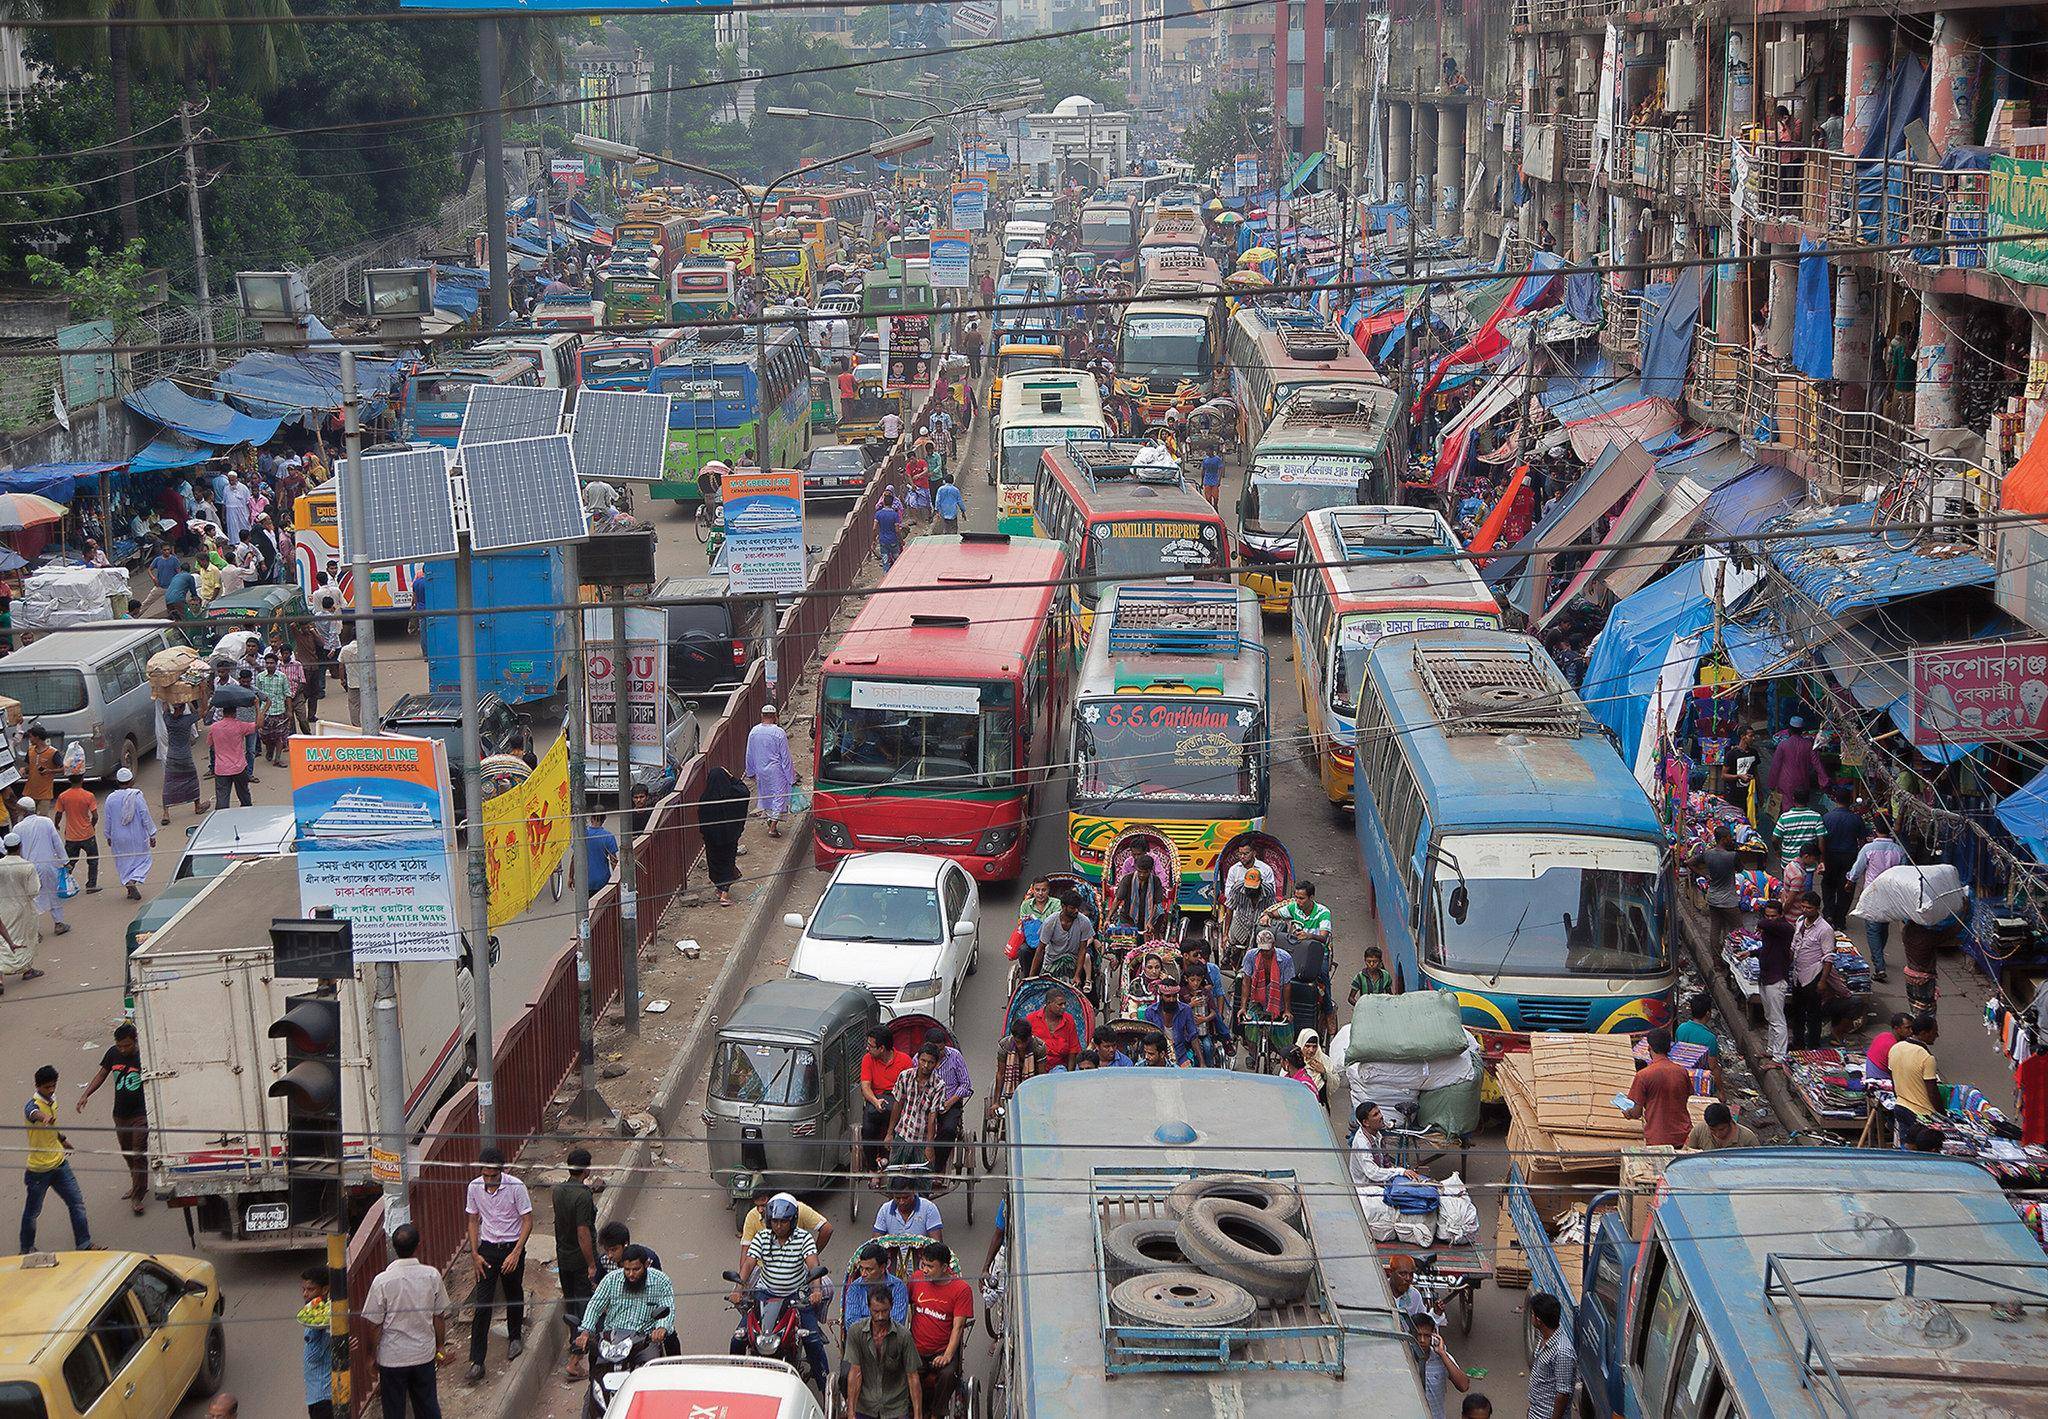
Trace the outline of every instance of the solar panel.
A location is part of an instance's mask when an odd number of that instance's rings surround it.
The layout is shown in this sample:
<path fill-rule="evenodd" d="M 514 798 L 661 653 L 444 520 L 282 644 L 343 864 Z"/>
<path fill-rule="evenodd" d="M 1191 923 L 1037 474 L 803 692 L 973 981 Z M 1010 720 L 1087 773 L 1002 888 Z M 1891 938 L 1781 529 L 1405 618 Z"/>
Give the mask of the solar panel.
<path fill-rule="evenodd" d="M 459 448 L 479 443 L 535 438 L 560 434 L 566 390 L 514 386 L 478 385 L 471 388 L 458 440 Z"/>
<path fill-rule="evenodd" d="M 450 449 L 431 446 L 398 453 L 363 456 L 361 463 L 365 500 L 364 529 L 369 561 L 375 564 L 401 563 L 452 557 L 458 550 L 453 491 L 448 472 Z M 350 520 L 346 505 L 339 508 L 340 526 L 345 531 Z M 339 481 L 345 491 L 347 479 Z"/>
<path fill-rule="evenodd" d="M 672 400 L 668 394 L 586 389 L 580 393 L 574 416 L 572 443 L 577 471 L 581 478 L 612 478 L 624 480 L 659 481 L 664 477 L 664 459 Z"/>
<path fill-rule="evenodd" d="M 466 479 L 471 545 L 477 552 L 585 540 L 588 535 L 587 517 L 581 498 L 570 438 L 564 434 L 550 437 L 482 444 L 465 449 L 461 456 Z"/>

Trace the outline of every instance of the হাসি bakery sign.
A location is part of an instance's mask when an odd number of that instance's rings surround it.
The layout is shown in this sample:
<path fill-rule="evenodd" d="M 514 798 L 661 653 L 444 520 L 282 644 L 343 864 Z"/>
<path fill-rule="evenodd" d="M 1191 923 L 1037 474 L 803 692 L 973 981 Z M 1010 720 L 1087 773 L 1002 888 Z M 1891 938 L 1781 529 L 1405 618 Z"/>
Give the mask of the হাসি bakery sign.
<path fill-rule="evenodd" d="M 1993 157 L 1990 165 L 1986 228 L 1990 241 L 1987 263 L 1993 272 L 2024 283 L 2048 285 L 2048 238 L 2037 235 L 2048 233 L 2048 161 Z M 2035 240 L 2012 240 L 2032 236 Z"/>

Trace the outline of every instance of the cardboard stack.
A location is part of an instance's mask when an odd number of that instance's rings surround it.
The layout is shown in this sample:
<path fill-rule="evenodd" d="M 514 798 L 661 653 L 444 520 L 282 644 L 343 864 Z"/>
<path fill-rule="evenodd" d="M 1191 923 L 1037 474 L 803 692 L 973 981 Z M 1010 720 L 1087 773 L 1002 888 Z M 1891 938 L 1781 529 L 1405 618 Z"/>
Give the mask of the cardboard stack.
<path fill-rule="evenodd" d="M 1499 1207 L 1493 1260 L 1495 1285 L 1509 1289 L 1527 1289 L 1533 1281 L 1530 1266 L 1507 1207 Z M 1582 1242 L 1554 1242 L 1553 1246 L 1574 1301 L 1583 1271 L 1584 1247 Z M 1554 1212 L 1539 1196 L 1538 1209 L 1545 1218 L 1547 1229 L 1554 1237 L 1572 1217 L 1584 1217 L 1584 1203 L 1561 1206 Z"/>
<path fill-rule="evenodd" d="M 1628 1035 L 1537 1034 L 1532 1037 L 1529 1051 L 1506 1054 L 1496 1067 L 1496 1077 L 1511 1115 L 1507 1143 L 1532 1185 L 1568 1179 L 1618 1184 L 1622 1152 L 1643 1148 L 1642 1122 L 1625 1117 L 1612 1101 L 1627 1092 L 1636 1072 Z M 1709 1099 L 1694 1097 L 1689 1109 L 1693 1122 L 1701 1122 Z"/>

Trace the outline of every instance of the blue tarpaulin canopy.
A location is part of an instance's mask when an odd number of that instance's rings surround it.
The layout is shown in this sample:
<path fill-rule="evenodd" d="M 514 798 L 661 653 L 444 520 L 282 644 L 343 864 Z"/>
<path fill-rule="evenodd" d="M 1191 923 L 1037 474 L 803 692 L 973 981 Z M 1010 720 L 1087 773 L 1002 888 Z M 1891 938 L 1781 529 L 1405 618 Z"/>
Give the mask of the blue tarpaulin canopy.
<path fill-rule="evenodd" d="M 1997 818 L 2014 837 L 2028 848 L 2037 861 L 2048 862 L 2048 768 L 1998 804 L 1995 810 Z"/>
<path fill-rule="evenodd" d="M 1972 553 L 1944 548 L 1945 555 L 1932 555 L 1915 545 L 1898 548 L 1870 529 L 1876 514 L 1876 503 L 1867 502 L 1786 516 L 1769 525 L 1772 533 L 1797 531 L 1805 535 L 1765 540 L 1762 549 L 1775 568 L 1825 614 L 1837 616 L 1846 611 L 1940 591 L 1992 584 L 1996 574 L 1990 563 Z"/>
<path fill-rule="evenodd" d="M 227 447 L 245 442 L 262 445 L 274 437 L 282 420 L 274 418 L 257 418 L 240 412 L 219 401 L 199 398 L 163 378 L 127 396 L 125 402 L 141 416 L 198 442 Z"/>
<path fill-rule="evenodd" d="M 1283 196 L 1290 196 L 1313 178 L 1324 158 L 1325 153 L 1319 150 L 1303 161 L 1281 191 Z"/>
<path fill-rule="evenodd" d="M 1560 423 L 1569 424 L 1613 413 L 1644 398 L 1641 384 L 1636 378 L 1625 378 L 1589 389 L 1576 381 L 1561 391 L 1556 381 L 1538 396 Z"/>
<path fill-rule="evenodd" d="M 266 350 L 247 353 L 216 377 L 215 388 L 225 397 L 244 410 L 298 424 L 314 425 L 340 410 L 343 402 L 339 353 L 322 350 L 295 352 Z M 376 415 L 405 365 L 398 361 L 357 357 L 356 368 L 366 418 Z"/>
<path fill-rule="evenodd" d="M 27 465 L 0 471 L 0 492 L 37 494 L 68 506 L 78 493 L 95 491 L 102 474 L 117 475 L 124 465 L 119 462 L 51 462 Z"/>
<path fill-rule="evenodd" d="M 1634 763 L 1645 726 L 1645 716 L 1675 641 L 1698 633 L 1713 624 L 1711 601 L 1703 587 L 1704 556 L 1695 558 L 1615 604 L 1607 622 L 1591 648 L 1580 693 L 1594 717 L 1617 734 L 1625 761 Z"/>
<path fill-rule="evenodd" d="M 1701 295 L 1700 269 L 1687 267 L 1669 286 L 1652 287 L 1654 310 L 1646 322 L 1641 351 L 1641 388 L 1644 394 L 1674 400 L 1682 399 L 1682 387 L 1700 311 Z"/>
<path fill-rule="evenodd" d="M 132 472 L 146 472 L 182 469 L 198 465 L 215 456 L 215 450 L 201 446 L 196 446 L 170 435 L 155 439 L 131 458 L 129 466 Z"/>
<path fill-rule="evenodd" d="M 1807 482 L 1785 468 L 1759 463 L 1746 474 L 1719 487 L 1704 504 L 1698 530 L 1707 535 L 1746 536 L 1767 523 L 1796 509 L 1807 499 Z"/>

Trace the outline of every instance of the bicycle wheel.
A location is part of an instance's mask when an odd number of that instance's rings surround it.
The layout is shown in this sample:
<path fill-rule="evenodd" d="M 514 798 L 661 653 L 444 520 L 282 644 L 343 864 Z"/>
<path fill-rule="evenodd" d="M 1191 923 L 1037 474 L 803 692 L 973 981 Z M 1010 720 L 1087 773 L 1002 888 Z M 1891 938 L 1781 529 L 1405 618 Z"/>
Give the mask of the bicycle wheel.
<path fill-rule="evenodd" d="M 979 1146 L 983 1171 L 987 1174 L 994 1176 L 1001 1158 L 1006 1132 L 1006 1113 L 998 1106 L 985 1115 Z"/>
<path fill-rule="evenodd" d="M 711 519 L 708 505 L 700 500 L 697 504 L 693 516 L 693 528 L 697 540 L 701 546 L 707 541 L 711 524 Z"/>
<path fill-rule="evenodd" d="M 964 1376 L 956 1388 L 950 1408 L 956 1419 L 982 1419 L 982 1392 L 978 1377 Z"/>

